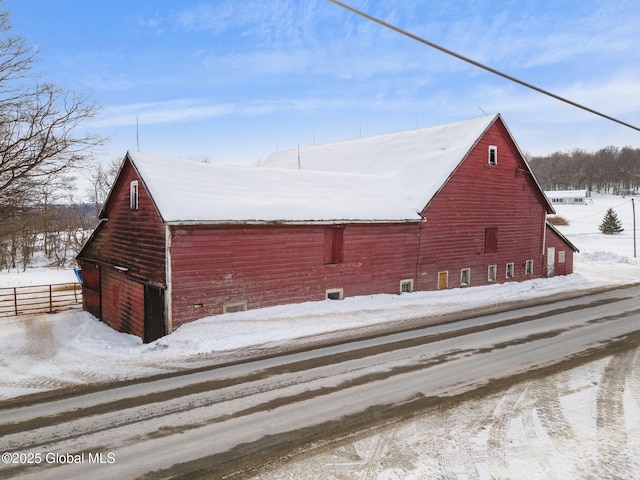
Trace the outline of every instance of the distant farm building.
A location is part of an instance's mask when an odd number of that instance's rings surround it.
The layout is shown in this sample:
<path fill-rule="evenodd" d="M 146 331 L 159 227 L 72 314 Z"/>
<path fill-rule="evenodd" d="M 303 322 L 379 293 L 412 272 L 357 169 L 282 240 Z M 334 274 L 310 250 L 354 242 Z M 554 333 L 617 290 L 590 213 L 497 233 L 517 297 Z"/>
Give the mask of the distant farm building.
<path fill-rule="evenodd" d="M 561 190 L 556 191 L 546 191 L 545 194 L 548 197 L 552 204 L 567 205 L 584 205 L 590 200 L 591 192 L 587 190 Z"/>
<path fill-rule="evenodd" d="M 387 294 L 464 287 L 524 280 L 572 272 L 575 247 L 545 220 L 554 210 L 499 114 L 451 124 L 276 153 L 261 167 L 227 167 L 128 152 L 100 216 L 101 222 L 78 255 L 83 274 L 84 308 L 116 329 L 142 337 L 146 343 L 175 330 L 178 326 L 205 316 L 283 304 L 383 293 Z"/>

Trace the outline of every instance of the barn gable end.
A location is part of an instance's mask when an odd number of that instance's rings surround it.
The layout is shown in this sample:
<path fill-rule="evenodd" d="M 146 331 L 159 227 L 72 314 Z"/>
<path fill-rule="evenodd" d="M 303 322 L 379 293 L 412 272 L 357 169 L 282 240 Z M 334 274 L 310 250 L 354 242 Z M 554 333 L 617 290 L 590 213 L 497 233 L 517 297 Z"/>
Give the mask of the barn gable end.
<path fill-rule="evenodd" d="M 448 279 L 447 287 L 471 286 L 540 277 L 543 273 L 543 249 L 546 214 L 553 211 L 540 189 L 527 164 L 502 121 L 498 118 L 479 139 L 439 191 L 431 200 L 422 212 L 426 219 L 424 239 L 422 246 L 419 289 L 438 289 L 440 275 L 446 271 Z"/>
<path fill-rule="evenodd" d="M 165 252 L 165 226 L 145 185 L 129 158 L 125 157 L 122 167 L 106 203 L 100 215 L 101 223 L 78 255 L 78 261 L 82 269 L 91 271 L 91 281 L 83 287 L 91 303 L 87 309 L 117 330 L 147 338 L 144 328 L 144 290 L 146 284 L 164 289 L 166 285 Z M 137 193 L 137 198 L 132 206 L 131 192 Z"/>

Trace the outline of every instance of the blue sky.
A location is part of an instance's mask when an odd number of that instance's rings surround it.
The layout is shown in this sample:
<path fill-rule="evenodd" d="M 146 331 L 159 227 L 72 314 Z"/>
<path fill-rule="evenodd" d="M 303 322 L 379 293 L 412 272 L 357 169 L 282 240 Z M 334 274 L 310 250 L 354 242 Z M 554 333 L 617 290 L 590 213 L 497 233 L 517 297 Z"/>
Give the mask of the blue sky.
<path fill-rule="evenodd" d="M 90 127 L 111 140 L 97 156 L 109 160 L 136 148 L 136 116 L 138 120 L 140 151 L 189 158 L 208 158 L 212 163 L 251 164 L 267 158 L 274 151 L 451 122 L 501 112 L 522 150 L 536 155 L 577 148 L 593 150 L 610 145 L 640 147 L 640 133 L 571 107 L 481 70 L 354 15 L 325 0 L 4 0 L 2 6 L 11 12 L 12 30 L 40 49 L 38 68 L 48 80 L 92 96 L 103 111 Z M 556 2 L 484 0 L 345 0 L 349 4 L 454 51 L 634 125 L 640 125 L 640 1 L 560 0 Z"/>

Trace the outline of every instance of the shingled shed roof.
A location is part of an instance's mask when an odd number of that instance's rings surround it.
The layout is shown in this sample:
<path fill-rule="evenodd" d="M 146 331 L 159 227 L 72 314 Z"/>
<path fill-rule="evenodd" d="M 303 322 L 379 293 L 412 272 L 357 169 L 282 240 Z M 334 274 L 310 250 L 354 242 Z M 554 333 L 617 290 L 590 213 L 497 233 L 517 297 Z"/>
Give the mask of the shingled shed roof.
<path fill-rule="evenodd" d="M 274 154 L 260 167 L 229 167 L 161 157 L 128 151 L 127 156 L 140 176 L 165 222 L 200 222 L 269 221 L 273 222 L 378 221 L 396 221 L 419 220 L 419 213 L 443 185 L 482 135 L 499 115 L 444 125 L 297 149 Z"/>

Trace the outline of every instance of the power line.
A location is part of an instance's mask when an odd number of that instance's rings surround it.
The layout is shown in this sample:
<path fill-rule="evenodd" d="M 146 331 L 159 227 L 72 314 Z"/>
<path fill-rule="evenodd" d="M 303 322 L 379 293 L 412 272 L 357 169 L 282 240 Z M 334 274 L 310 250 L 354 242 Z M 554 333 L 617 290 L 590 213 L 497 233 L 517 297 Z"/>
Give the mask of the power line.
<path fill-rule="evenodd" d="M 640 132 L 640 127 L 638 127 L 593 109 L 548 91 L 476 61 L 448 49 L 377 18 L 337 0 L 327 0 L 330 2 L 385 27 L 419 42 L 487 71 L 528 88 L 568 104 L 599 116 Z"/>

